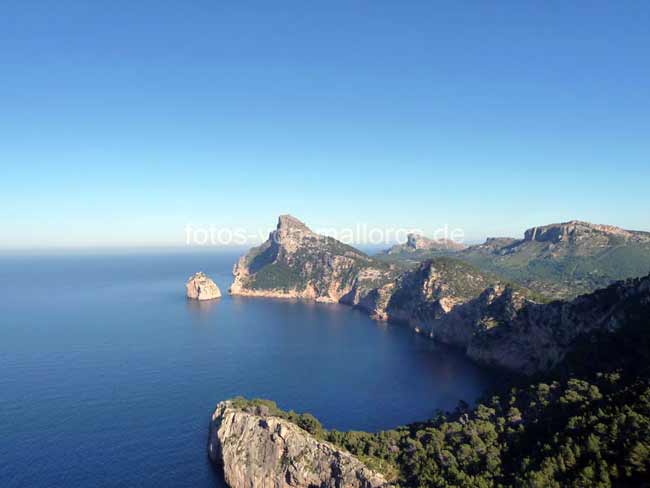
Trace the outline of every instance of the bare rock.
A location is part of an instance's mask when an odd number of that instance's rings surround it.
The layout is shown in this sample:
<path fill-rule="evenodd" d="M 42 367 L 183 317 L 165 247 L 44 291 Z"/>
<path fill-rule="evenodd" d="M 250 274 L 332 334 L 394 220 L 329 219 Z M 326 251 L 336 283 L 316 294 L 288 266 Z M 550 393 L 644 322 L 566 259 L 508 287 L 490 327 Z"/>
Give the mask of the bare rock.
<path fill-rule="evenodd" d="M 388 282 L 392 276 L 392 271 L 388 265 L 374 260 L 362 252 L 331 237 L 315 233 L 299 220 L 289 215 L 281 215 L 278 220 L 277 228 L 269 234 L 269 238 L 261 245 L 252 249 L 239 259 L 233 270 L 234 280 L 230 288 L 230 294 L 239 295 L 315 300 L 321 302 L 339 302 L 355 294 L 360 288 L 369 289 L 375 286 L 379 282 Z"/>
<path fill-rule="evenodd" d="M 432 239 L 413 233 L 408 234 L 406 243 L 396 245 L 387 250 L 386 253 L 391 255 L 398 254 L 415 253 L 423 251 L 445 251 L 452 252 L 461 250 L 466 247 L 461 243 L 456 242 L 450 239 Z"/>
<path fill-rule="evenodd" d="M 188 298 L 199 300 L 209 300 L 219 298 L 221 297 L 221 292 L 217 285 L 208 277 L 203 272 L 199 272 L 190 277 L 186 284 L 186 293 Z"/>
<path fill-rule="evenodd" d="M 391 486 L 382 475 L 368 468 L 353 455 L 326 442 L 319 441 L 306 431 L 287 420 L 269 415 L 260 409 L 254 412 L 246 411 L 234 407 L 230 401 L 219 403 L 211 418 L 208 445 L 208 453 L 212 461 L 223 465 L 225 481 L 232 488 L 340 488 L 378 488 Z"/>

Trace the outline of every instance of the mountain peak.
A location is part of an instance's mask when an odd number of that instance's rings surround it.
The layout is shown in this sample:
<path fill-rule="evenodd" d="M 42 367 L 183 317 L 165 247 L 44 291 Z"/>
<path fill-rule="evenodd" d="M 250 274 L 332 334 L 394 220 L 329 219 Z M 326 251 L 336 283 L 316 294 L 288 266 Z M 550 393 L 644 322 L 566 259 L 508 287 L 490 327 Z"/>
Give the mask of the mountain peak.
<path fill-rule="evenodd" d="M 356 293 L 360 284 L 365 280 L 371 283 L 392 271 L 381 262 L 376 262 L 365 254 L 331 237 L 313 232 L 301 221 L 290 215 L 281 215 L 278 220 L 277 229 L 271 232 L 267 241 L 249 251 L 246 255 L 241 257 L 233 269 L 234 281 L 230 289 L 230 293 L 240 295 L 314 299 L 318 301 L 337 302 L 350 293 Z"/>
<path fill-rule="evenodd" d="M 282 229 L 291 230 L 296 229 L 306 231 L 311 231 L 302 221 L 289 214 L 284 214 L 280 215 L 278 219 L 277 230 L 284 230 Z"/>
<path fill-rule="evenodd" d="M 407 240 L 406 245 L 414 249 L 417 249 L 425 246 L 430 240 L 425 237 L 418 234 L 412 233 L 407 234 Z"/>

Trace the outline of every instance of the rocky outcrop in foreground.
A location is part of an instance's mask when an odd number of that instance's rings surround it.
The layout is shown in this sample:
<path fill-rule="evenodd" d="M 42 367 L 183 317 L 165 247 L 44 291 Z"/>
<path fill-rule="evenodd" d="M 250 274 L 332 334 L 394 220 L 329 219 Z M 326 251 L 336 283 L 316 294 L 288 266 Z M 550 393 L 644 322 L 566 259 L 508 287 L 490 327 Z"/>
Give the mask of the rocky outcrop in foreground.
<path fill-rule="evenodd" d="M 219 298 L 221 297 L 221 291 L 215 283 L 202 272 L 198 272 L 188 279 L 186 286 L 186 294 L 188 298 L 199 300 L 209 300 Z"/>
<path fill-rule="evenodd" d="M 222 464 L 226 483 L 232 488 L 376 488 L 390 486 L 382 475 L 369 469 L 354 456 L 328 443 L 317 440 L 309 433 L 287 420 L 272 416 L 265 412 L 263 407 L 248 409 L 237 408 L 229 401 L 219 403 L 211 418 L 208 445 L 208 453 L 212 461 Z"/>

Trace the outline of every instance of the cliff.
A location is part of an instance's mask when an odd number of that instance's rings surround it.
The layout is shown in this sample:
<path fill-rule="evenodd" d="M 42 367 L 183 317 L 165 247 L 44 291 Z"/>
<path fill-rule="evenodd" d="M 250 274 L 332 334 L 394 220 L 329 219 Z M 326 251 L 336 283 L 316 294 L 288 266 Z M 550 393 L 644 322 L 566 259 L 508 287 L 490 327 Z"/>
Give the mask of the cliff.
<path fill-rule="evenodd" d="M 290 421 L 271 415 L 264 407 L 238 408 L 231 400 L 219 403 L 211 418 L 209 431 L 208 452 L 211 460 L 222 465 L 226 482 L 232 488 L 377 488 L 390 486 L 382 475 L 369 469 L 354 456 L 326 442 L 320 441 Z"/>
<path fill-rule="evenodd" d="M 397 321 L 410 325 L 414 330 L 440 342 L 460 347 L 471 358 L 479 363 L 528 375 L 548 370 L 557 365 L 580 337 L 595 331 L 613 332 L 631 320 L 631 313 L 650 316 L 650 276 L 618 282 L 604 289 L 580 296 L 573 300 L 541 303 L 526 289 L 517 287 L 484 273 L 460 261 L 448 258 L 437 258 L 421 264 L 418 268 L 401 276 L 396 280 L 369 293 L 358 304 L 376 318 Z"/>
<path fill-rule="evenodd" d="M 614 242 L 650 242 L 650 233 L 623 229 L 612 225 L 593 224 L 588 222 L 573 220 L 573 221 L 536 227 L 526 230 L 524 236 L 524 241 L 548 242 L 557 244 L 561 242 L 568 243 L 574 243 L 582 241 L 593 247 L 600 245 L 608 245 Z"/>
<path fill-rule="evenodd" d="M 266 242 L 250 251 L 239 259 L 233 270 L 234 281 L 230 289 L 230 294 L 239 295 L 310 299 L 323 302 L 337 302 L 360 289 L 369 289 L 378 282 L 387 280 L 392 276 L 390 266 L 376 261 L 363 253 L 330 237 L 314 233 L 304 223 L 289 215 L 279 216 L 276 230 L 271 232 Z"/>
<path fill-rule="evenodd" d="M 614 333 L 626 324 L 650 317 L 650 276 L 622 281 L 570 301 L 558 301 L 546 304 L 524 302 L 515 305 L 512 299 L 505 301 L 511 312 L 508 317 L 501 316 L 490 325 L 484 321 L 480 323 L 476 333 L 467 345 L 467 355 L 480 363 L 502 367 L 528 374 L 549 370 L 559 364 L 577 340 L 594 332 Z"/>
<path fill-rule="evenodd" d="M 186 286 L 186 296 L 191 299 L 202 300 L 206 300 L 215 299 L 221 297 L 221 292 L 217 285 L 208 277 L 202 272 L 198 272 L 188 279 Z"/>
<path fill-rule="evenodd" d="M 432 259 L 421 264 L 414 270 L 405 273 L 392 283 L 383 286 L 369 294 L 358 304 L 376 318 L 408 324 L 416 331 L 440 342 L 466 348 L 483 325 L 509 319 L 516 310 L 533 301 L 528 290 L 513 287 L 494 276 L 482 272 L 467 263 L 454 259 L 443 257 Z"/>

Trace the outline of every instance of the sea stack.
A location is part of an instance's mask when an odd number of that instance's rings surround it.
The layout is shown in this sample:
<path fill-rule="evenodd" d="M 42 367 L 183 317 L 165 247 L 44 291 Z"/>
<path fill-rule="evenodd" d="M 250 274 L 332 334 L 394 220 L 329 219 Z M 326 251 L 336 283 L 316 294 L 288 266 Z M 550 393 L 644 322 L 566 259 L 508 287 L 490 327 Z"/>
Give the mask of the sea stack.
<path fill-rule="evenodd" d="M 216 299 L 221 297 L 221 292 L 217 285 L 208 277 L 203 272 L 199 272 L 190 277 L 186 284 L 186 293 L 188 298 L 199 300 L 207 300 Z"/>

